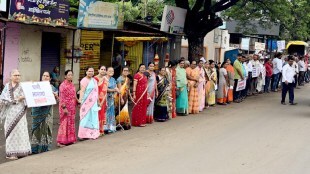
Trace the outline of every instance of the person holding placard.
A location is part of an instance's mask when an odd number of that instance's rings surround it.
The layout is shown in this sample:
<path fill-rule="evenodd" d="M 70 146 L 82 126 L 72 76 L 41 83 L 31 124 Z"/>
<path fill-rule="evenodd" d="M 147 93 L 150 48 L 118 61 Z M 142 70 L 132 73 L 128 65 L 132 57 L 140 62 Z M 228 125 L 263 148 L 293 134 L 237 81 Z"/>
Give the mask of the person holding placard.
<path fill-rule="evenodd" d="M 47 106 L 35 107 L 32 108 L 31 112 L 32 120 L 31 143 L 32 153 L 35 154 L 41 153 L 43 152 L 50 151 L 52 146 L 52 142 L 53 136 L 52 138 L 53 122 L 53 108 L 52 104 Z M 51 80 L 51 76 L 49 72 L 45 71 L 42 76 L 42 81 L 46 81 L 50 82 Z M 51 84 L 51 88 L 56 99 L 58 99 L 58 90 L 52 85 Z"/>
<path fill-rule="evenodd" d="M 81 139 L 96 139 L 100 136 L 99 127 L 99 123 L 98 112 L 100 109 L 98 105 L 98 88 L 97 81 L 93 78 L 94 74 L 94 68 L 92 67 L 88 67 L 86 73 L 86 77 L 83 78 L 80 83 L 81 87 L 80 94 L 79 103 L 81 103 L 80 114 L 80 122 L 78 136 Z"/>
<path fill-rule="evenodd" d="M 238 83 L 240 80 L 244 80 L 243 72 L 242 67 L 242 54 L 238 54 L 237 59 L 237 61 L 236 59 L 233 66 L 234 68 L 234 92 L 233 94 L 234 98 L 234 102 L 238 103 L 242 102 L 240 100 L 240 91 L 237 90 Z"/>
<path fill-rule="evenodd" d="M 65 71 L 65 80 L 61 84 L 59 88 L 59 107 L 60 121 L 60 125 L 58 130 L 57 141 L 57 147 L 61 147 L 75 143 L 77 140 L 76 136 L 75 123 L 76 108 L 78 101 L 77 97 L 76 96 L 76 90 L 74 85 L 72 81 L 73 77 L 73 73 L 72 70 L 69 70 Z"/>
<path fill-rule="evenodd" d="M 18 70 L 14 70 L 10 73 L 11 77 L 10 82 L 6 84 L 4 89 L 1 94 L 0 99 L 0 118 L 5 120 L 4 124 L 4 128 L 6 144 L 5 143 L 6 158 L 11 160 L 15 160 L 21 157 L 28 156 L 31 152 L 31 148 L 28 131 L 27 121 L 26 117 L 27 107 L 24 100 L 25 100 L 24 94 L 22 88 L 20 84 L 20 78 L 21 76 Z"/>
<path fill-rule="evenodd" d="M 253 60 L 251 61 L 252 65 L 252 78 L 250 82 L 250 90 L 249 95 L 256 95 L 256 90 L 258 81 L 258 77 L 259 77 L 261 72 L 260 71 L 260 63 L 258 59 L 258 55 L 254 54 L 256 55 L 253 55 Z"/>

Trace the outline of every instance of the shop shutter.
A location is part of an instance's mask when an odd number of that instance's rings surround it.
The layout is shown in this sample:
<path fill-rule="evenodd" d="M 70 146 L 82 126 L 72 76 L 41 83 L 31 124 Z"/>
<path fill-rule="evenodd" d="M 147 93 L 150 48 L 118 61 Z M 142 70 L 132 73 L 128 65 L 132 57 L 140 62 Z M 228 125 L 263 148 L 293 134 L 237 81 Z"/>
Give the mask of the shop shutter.
<path fill-rule="evenodd" d="M 54 68 L 54 67 L 58 66 L 59 68 L 60 64 L 60 49 L 61 37 L 59 33 L 42 32 L 42 39 L 41 58 L 41 73 L 42 75 L 43 71 L 47 71 L 52 72 Z"/>
<path fill-rule="evenodd" d="M 83 53 L 83 57 L 80 60 L 80 79 L 81 79 L 85 76 L 85 72 L 88 66 L 89 67 L 94 67 L 96 70 L 100 63 L 100 53 L 101 47 L 100 43 L 104 36 L 102 31 L 90 31 L 82 30 L 81 35 L 81 45 Z"/>

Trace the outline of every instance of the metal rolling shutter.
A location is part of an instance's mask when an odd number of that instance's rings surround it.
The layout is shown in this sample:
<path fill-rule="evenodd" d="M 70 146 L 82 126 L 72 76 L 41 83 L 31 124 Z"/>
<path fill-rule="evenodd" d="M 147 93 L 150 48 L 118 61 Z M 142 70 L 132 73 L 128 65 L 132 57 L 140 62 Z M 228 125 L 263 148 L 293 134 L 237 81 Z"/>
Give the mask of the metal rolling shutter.
<path fill-rule="evenodd" d="M 41 75 L 43 71 L 47 71 L 52 72 L 54 68 L 54 67 L 58 66 L 59 68 L 60 64 L 60 49 L 61 37 L 59 33 L 55 33 L 43 32 L 42 35 L 42 39 L 41 58 Z"/>

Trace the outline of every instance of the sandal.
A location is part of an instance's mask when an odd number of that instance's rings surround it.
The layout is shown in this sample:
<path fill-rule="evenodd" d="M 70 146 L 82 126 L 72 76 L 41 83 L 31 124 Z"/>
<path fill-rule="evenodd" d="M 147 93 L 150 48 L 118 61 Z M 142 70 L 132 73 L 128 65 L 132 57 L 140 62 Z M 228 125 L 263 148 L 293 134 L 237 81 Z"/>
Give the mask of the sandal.
<path fill-rule="evenodd" d="M 18 160 L 18 157 L 14 156 L 6 156 L 6 159 L 13 160 Z"/>
<path fill-rule="evenodd" d="M 138 126 L 140 127 L 146 127 L 146 125 L 144 124 L 142 125 Z"/>
<path fill-rule="evenodd" d="M 57 142 L 57 146 L 60 148 L 65 147 L 65 145 L 58 143 Z"/>

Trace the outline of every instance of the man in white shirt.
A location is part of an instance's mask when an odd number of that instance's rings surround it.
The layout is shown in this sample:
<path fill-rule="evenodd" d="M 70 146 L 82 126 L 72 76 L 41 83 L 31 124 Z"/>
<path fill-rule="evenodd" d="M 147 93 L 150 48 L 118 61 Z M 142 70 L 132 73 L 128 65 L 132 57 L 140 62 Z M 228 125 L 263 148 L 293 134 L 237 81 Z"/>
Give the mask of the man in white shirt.
<path fill-rule="evenodd" d="M 254 60 L 250 61 L 252 65 L 252 78 L 250 84 L 250 95 L 256 95 L 256 90 L 257 86 L 258 78 L 260 75 L 260 63 L 258 59 L 258 55 L 253 55 L 253 59 Z"/>
<path fill-rule="evenodd" d="M 282 105 L 286 105 L 285 100 L 287 92 L 289 92 L 289 102 L 291 105 L 295 105 L 298 103 L 294 103 L 294 84 L 295 78 L 294 80 L 295 70 L 293 66 L 294 60 L 295 59 L 291 56 L 289 56 L 288 60 L 288 64 L 287 64 L 283 67 L 282 74 L 282 98 L 281 103 Z"/>
<path fill-rule="evenodd" d="M 273 72 L 272 85 L 271 89 L 273 92 L 277 92 L 278 85 L 279 83 L 282 70 L 282 65 L 283 63 L 281 59 L 282 55 L 281 53 L 277 53 L 275 56 L 275 57 L 272 62 L 273 64 Z"/>
<path fill-rule="evenodd" d="M 304 57 L 301 56 L 299 59 L 298 65 L 299 71 L 298 84 L 299 86 L 303 86 L 304 84 L 304 77 L 306 69 L 306 65 L 304 61 Z"/>

